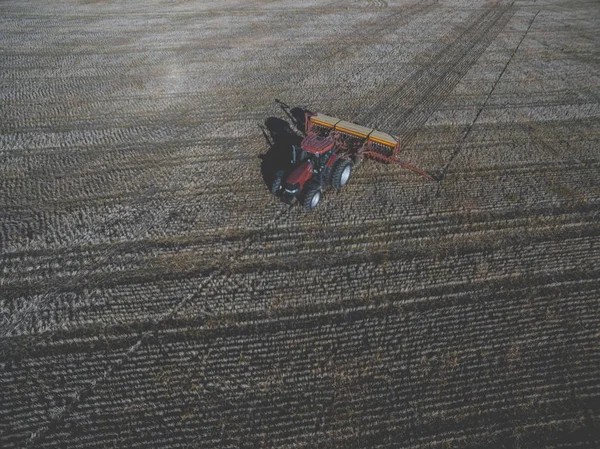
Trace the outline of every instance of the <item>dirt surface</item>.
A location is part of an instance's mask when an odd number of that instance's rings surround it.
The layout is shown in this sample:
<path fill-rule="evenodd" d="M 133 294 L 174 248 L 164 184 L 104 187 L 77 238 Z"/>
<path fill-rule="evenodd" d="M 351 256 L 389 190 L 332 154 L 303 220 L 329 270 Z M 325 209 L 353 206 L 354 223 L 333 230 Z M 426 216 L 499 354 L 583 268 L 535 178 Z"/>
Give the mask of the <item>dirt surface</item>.
<path fill-rule="evenodd" d="M 600 149 L 600 6 L 595 1 L 219 1 L 2 1 L 0 16 L 0 447 L 119 447 L 414 447 L 598 447 L 600 390 Z M 259 125 L 269 117 L 284 117 L 275 98 L 401 136 L 405 160 L 445 178 L 433 183 L 401 168 L 365 161 L 342 191 L 329 193 L 312 214 L 276 201 L 263 180 L 260 157 L 269 149 Z"/>

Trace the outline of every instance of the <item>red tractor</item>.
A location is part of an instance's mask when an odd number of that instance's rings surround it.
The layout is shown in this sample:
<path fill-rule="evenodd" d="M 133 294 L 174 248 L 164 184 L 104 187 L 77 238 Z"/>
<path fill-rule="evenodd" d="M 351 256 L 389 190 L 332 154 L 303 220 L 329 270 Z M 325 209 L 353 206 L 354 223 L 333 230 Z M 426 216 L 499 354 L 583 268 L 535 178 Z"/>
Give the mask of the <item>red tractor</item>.
<path fill-rule="evenodd" d="M 353 164 L 352 160 L 348 157 L 336 154 L 335 143 L 330 136 L 325 137 L 314 134 L 309 134 L 302 140 L 300 148 L 294 147 L 293 151 L 294 157 L 292 164 L 297 167 L 286 177 L 284 171 L 278 171 L 275 176 L 271 190 L 273 194 L 282 196 L 287 202 L 291 202 L 294 198 L 298 198 L 303 204 L 306 210 L 312 210 L 317 206 L 322 198 L 322 193 L 325 187 L 330 185 L 337 189 L 341 189 L 349 180 L 352 172 Z"/>
<path fill-rule="evenodd" d="M 423 171 L 401 161 L 397 157 L 400 145 L 397 137 L 319 113 L 314 113 L 302 108 L 292 108 L 277 100 L 297 128 L 305 134 L 299 146 L 293 144 L 292 159 L 292 170 L 287 176 L 285 171 L 279 170 L 275 175 L 271 188 L 272 193 L 291 203 L 295 198 L 304 205 L 305 210 L 313 210 L 319 203 L 326 187 L 331 186 L 338 190 L 347 184 L 351 176 L 353 168 L 365 157 L 387 163 L 394 163 L 413 171 L 431 180 L 436 179 Z"/>

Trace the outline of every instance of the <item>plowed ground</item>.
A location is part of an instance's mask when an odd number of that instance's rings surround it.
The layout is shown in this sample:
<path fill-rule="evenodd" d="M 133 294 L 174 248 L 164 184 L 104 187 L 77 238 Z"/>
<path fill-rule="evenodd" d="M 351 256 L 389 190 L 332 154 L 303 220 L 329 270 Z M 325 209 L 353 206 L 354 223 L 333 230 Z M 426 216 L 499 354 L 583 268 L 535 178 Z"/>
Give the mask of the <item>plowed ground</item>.
<path fill-rule="evenodd" d="M 150 447 L 597 447 L 600 395 L 600 6 L 586 1 L 244 1 L 197 2 L 179 1 L 60 1 L 4 1 L 0 5 L 0 442 L 1 448 Z M 367 161 L 355 170 L 348 186 L 339 192 L 327 191 L 323 203 L 312 214 L 284 204 L 271 195 L 261 173 L 261 157 L 269 148 L 259 124 L 269 117 L 283 117 L 275 98 L 401 136 L 405 161 L 444 177 L 432 183 L 400 168 Z"/>

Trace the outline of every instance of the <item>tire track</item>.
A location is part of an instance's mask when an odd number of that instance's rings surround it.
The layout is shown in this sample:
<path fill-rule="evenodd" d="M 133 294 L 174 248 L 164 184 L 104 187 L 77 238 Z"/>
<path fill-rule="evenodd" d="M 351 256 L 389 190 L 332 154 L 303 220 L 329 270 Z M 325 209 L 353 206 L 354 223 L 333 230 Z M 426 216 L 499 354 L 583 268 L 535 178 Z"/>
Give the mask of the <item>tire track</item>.
<path fill-rule="evenodd" d="M 358 115 L 360 121 L 367 123 L 378 123 L 378 126 L 384 129 L 396 130 L 402 142 L 409 143 L 418 130 L 439 106 L 506 25 L 515 13 L 513 3 L 504 7 L 495 7 L 485 12 L 472 24 L 462 32 L 460 36 L 434 57 L 424 68 L 417 71 L 406 80 L 400 88 L 388 91 L 375 105 Z M 403 111 L 399 116 L 395 111 Z"/>
<path fill-rule="evenodd" d="M 448 161 L 442 169 L 442 180 L 438 184 L 436 195 L 437 198 L 440 195 L 444 179 L 450 166 L 461 151 L 463 147 L 463 144 L 467 139 L 480 116 L 505 72 L 521 45 L 527 35 L 540 11 L 539 9 L 532 17 L 526 30 L 519 42 L 510 56 L 507 62 L 493 84 L 483 104 L 472 121 L 462 135 L 459 140 L 457 149 L 452 154 Z"/>

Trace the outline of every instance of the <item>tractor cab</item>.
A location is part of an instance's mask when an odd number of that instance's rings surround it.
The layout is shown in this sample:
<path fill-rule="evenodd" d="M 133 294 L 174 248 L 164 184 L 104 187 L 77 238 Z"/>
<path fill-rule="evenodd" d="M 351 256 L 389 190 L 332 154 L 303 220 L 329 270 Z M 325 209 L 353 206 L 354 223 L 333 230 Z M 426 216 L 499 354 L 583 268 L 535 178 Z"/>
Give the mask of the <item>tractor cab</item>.
<path fill-rule="evenodd" d="M 279 170 L 275 175 L 271 188 L 272 193 L 283 198 L 286 202 L 290 203 L 296 198 L 303 203 L 306 210 L 313 210 L 321 200 L 323 191 L 327 186 L 331 186 L 338 190 L 346 184 L 350 176 L 353 162 L 345 155 L 336 154 L 338 142 L 330 135 L 325 136 L 310 132 L 302 139 L 299 145 L 292 145 L 291 171 L 287 173 L 283 170 Z"/>
<path fill-rule="evenodd" d="M 324 137 L 314 134 L 310 134 L 302 140 L 301 145 L 303 150 L 314 155 L 319 156 L 333 149 L 335 144 L 334 140 L 330 136 Z"/>
<path fill-rule="evenodd" d="M 301 155 L 300 160 L 310 162 L 315 173 L 320 173 L 325 167 L 328 161 L 334 152 L 335 148 L 335 141 L 329 136 L 324 137 L 312 134 L 304 138 L 301 143 Z"/>

